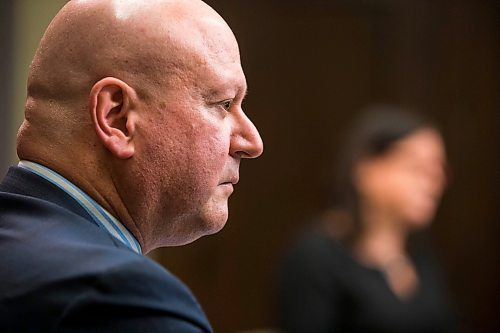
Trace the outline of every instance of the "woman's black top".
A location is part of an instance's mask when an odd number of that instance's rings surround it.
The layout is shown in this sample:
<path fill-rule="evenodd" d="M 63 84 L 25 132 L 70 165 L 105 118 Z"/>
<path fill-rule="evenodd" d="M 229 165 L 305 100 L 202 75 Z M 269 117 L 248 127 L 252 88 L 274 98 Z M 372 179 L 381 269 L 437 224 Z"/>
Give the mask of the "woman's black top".
<path fill-rule="evenodd" d="M 455 332 L 456 328 L 454 319 L 436 267 L 430 256 L 421 251 L 412 255 L 419 279 L 419 287 L 410 299 L 404 301 L 397 297 L 390 288 L 382 272 L 362 265 L 352 258 L 349 252 L 331 237 L 316 229 L 303 236 L 286 258 L 282 273 L 279 294 L 282 329 L 284 333 L 372 332 L 389 333 L 408 333 Z"/>

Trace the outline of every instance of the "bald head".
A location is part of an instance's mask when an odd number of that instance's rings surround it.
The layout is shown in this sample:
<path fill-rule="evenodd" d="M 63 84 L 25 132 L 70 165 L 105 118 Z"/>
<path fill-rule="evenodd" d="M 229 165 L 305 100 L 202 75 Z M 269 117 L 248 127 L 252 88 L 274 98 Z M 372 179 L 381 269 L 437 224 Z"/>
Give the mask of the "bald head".
<path fill-rule="evenodd" d="M 45 32 L 30 66 L 27 87 L 27 100 L 25 110 L 25 119 L 18 133 L 17 151 L 20 158 L 36 161 L 62 171 L 65 164 L 78 161 L 89 169 L 98 168 L 96 160 L 102 161 L 100 140 L 93 129 L 92 118 L 89 114 L 89 100 L 92 88 L 100 80 L 107 77 L 117 78 L 127 85 L 140 101 L 147 103 L 163 103 L 158 95 L 169 91 L 171 86 L 180 87 L 193 78 L 192 70 L 205 63 L 217 52 L 230 52 L 239 57 L 237 44 L 232 32 L 223 19 L 210 7 L 200 0 L 71 0 L 56 15 Z M 146 109 L 155 109 L 155 106 L 148 105 Z"/>
<path fill-rule="evenodd" d="M 22 159 L 25 151 L 23 136 L 31 133 L 27 131 L 29 125 L 38 138 L 48 136 L 52 139 L 48 144 L 55 148 L 59 142 L 67 145 L 68 135 L 74 136 L 76 130 L 83 129 L 83 124 L 91 124 L 86 111 L 89 93 L 95 83 L 104 77 L 114 77 L 124 81 L 134 89 L 141 98 L 148 99 L 156 90 L 150 88 L 162 86 L 165 90 L 171 85 L 185 79 L 190 69 L 206 61 L 207 44 L 216 44 L 211 39 L 214 28 L 232 36 L 229 28 L 218 14 L 201 0 L 152 0 L 148 1 L 128 0 L 71 0 L 55 17 L 44 34 L 30 67 L 28 82 L 28 96 L 26 108 L 26 121 L 21 132 L 19 154 Z M 223 45 L 212 46 L 211 51 L 229 49 Z"/>
<path fill-rule="evenodd" d="M 25 118 L 18 134 L 18 154 L 20 158 L 43 164 L 64 176 L 87 193 L 124 224 L 136 237 L 145 251 L 161 246 L 183 244 L 219 230 L 224 226 L 228 216 L 227 201 L 239 176 L 240 159 L 258 157 L 262 151 L 262 141 L 255 127 L 242 110 L 242 102 L 246 92 L 246 80 L 241 66 L 238 45 L 232 32 L 223 19 L 206 4 L 198 0 L 71 0 L 53 19 L 41 41 L 30 68 Z"/>
<path fill-rule="evenodd" d="M 139 90 L 142 84 L 149 82 L 163 84 L 187 65 L 185 52 L 192 48 L 199 48 L 200 40 L 208 42 L 206 30 L 210 26 L 218 26 L 223 29 L 229 30 L 218 14 L 200 0 L 162 0 L 143 1 L 131 0 L 73 0 L 68 3 L 53 20 L 46 32 L 34 57 L 30 71 L 28 85 L 28 95 L 37 98 L 48 98 L 62 101 L 85 96 L 96 81 L 107 76 L 116 77 L 136 85 Z"/>

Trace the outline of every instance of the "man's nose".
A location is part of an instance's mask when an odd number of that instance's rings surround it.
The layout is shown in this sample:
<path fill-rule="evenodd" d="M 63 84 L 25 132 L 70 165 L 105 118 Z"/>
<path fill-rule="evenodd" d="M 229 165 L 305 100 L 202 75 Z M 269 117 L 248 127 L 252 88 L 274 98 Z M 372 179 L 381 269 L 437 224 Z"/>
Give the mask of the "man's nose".
<path fill-rule="evenodd" d="M 243 158 L 255 158 L 261 155 L 263 151 L 263 142 L 259 133 L 255 126 L 241 109 L 236 118 L 235 119 L 235 123 L 233 131 L 231 135 L 231 141 L 230 154 L 233 156 Z"/>

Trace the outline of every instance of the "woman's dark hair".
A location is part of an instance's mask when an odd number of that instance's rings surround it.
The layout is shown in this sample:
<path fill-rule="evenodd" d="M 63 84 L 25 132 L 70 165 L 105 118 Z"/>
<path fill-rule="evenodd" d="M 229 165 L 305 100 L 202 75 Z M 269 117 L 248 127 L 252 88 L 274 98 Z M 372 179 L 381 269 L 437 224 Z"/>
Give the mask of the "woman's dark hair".
<path fill-rule="evenodd" d="M 352 242 L 359 235 L 361 224 L 359 220 L 359 195 L 353 181 L 353 171 L 360 161 L 367 158 L 382 156 L 389 151 L 394 144 L 423 128 L 436 128 L 436 126 L 423 116 L 412 110 L 394 106 L 378 106 L 365 109 L 354 123 L 346 138 L 342 143 L 342 148 L 335 165 L 336 173 L 334 180 L 333 191 L 329 205 L 333 212 L 337 212 L 333 218 L 326 218 L 336 225 L 337 235 L 342 241 Z"/>

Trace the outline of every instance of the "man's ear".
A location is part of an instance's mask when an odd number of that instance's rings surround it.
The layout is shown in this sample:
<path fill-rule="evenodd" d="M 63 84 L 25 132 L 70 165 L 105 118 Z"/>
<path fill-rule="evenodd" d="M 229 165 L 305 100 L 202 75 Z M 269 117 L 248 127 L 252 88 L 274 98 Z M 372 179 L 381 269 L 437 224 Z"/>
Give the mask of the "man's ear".
<path fill-rule="evenodd" d="M 135 108 L 137 100 L 137 96 L 134 89 L 121 80 L 111 77 L 107 77 L 97 82 L 92 88 L 90 94 L 90 110 L 93 126 L 97 136 L 105 147 L 115 156 L 121 159 L 128 159 L 134 155 L 135 115 Z"/>

